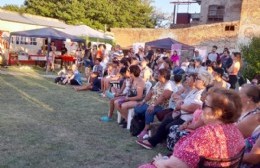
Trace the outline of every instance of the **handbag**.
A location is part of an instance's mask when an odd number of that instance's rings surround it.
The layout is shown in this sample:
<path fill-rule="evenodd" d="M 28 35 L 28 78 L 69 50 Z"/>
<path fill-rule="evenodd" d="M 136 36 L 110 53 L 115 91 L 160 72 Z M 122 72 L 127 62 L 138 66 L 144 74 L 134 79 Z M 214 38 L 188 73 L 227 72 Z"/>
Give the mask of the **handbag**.
<path fill-rule="evenodd" d="M 136 90 L 129 89 L 127 95 L 127 97 L 133 97 L 137 96 L 137 94 Z"/>

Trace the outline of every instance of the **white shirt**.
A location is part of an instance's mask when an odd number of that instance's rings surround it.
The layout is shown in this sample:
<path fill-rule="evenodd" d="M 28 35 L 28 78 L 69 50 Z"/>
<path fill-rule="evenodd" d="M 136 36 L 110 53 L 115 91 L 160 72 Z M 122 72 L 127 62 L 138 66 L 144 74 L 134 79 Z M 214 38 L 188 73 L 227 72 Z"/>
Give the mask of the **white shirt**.
<path fill-rule="evenodd" d="M 174 83 L 173 82 L 169 80 L 165 85 L 164 88 L 164 90 L 168 90 L 173 91 L 175 87 L 174 88 Z"/>
<path fill-rule="evenodd" d="M 183 102 L 183 106 L 184 105 L 196 104 L 202 106 L 202 102 L 203 103 L 200 99 L 201 99 L 201 93 L 203 92 L 203 88 L 202 90 L 192 89 L 194 90 L 191 90 L 185 98 Z M 191 120 L 193 116 L 193 114 L 191 113 L 186 112 L 182 110 L 181 111 L 181 119 L 183 119 L 185 121 Z"/>
<path fill-rule="evenodd" d="M 208 55 L 208 59 L 212 62 L 216 62 L 217 60 L 218 54 L 216 53 L 209 53 Z"/>

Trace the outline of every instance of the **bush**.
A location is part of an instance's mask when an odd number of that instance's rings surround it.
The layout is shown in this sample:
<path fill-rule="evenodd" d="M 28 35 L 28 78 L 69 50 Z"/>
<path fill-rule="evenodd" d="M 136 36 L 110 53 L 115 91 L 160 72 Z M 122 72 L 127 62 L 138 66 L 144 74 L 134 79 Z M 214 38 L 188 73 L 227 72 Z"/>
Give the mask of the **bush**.
<path fill-rule="evenodd" d="M 240 47 L 243 60 L 243 65 L 242 72 L 241 70 L 243 76 L 251 81 L 257 74 L 260 74 L 260 37 L 254 37 L 251 42 L 247 45 L 243 45 Z"/>

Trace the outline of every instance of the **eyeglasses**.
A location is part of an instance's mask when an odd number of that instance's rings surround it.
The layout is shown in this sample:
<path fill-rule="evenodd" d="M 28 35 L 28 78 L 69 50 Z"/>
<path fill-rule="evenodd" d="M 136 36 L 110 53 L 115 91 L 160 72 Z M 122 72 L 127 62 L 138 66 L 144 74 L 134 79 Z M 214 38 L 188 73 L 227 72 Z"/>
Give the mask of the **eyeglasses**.
<path fill-rule="evenodd" d="M 212 108 L 214 107 L 208 105 L 205 103 L 202 104 L 202 109 L 209 108 L 213 109 Z"/>

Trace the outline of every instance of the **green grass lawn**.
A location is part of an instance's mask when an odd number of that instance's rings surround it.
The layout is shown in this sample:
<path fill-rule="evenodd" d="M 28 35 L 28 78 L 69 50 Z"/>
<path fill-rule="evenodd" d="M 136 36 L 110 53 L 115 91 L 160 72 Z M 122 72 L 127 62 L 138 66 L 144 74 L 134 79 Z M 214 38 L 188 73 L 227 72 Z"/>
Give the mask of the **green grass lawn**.
<path fill-rule="evenodd" d="M 22 167 L 43 168 L 64 168 L 69 167 L 78 168 L 82 167 L 99 168 L 110 168 L 136 167 L 142 163 L 148 162 L 159 152 L 166 152 L 165 148 L 159 146 L 154 150 L 146 150 L 142 148 L 135 143 L 136 138 L 131 136 L 127 130 L 119 127 L 116 121 L 116 114 L 114 117 L 114 122 L 107 123 L 103 123 L 99 121 L 100 116 L 105 115 L 108 110 L 108 100 L 100 97 L 97 93 L 89 92 L 76 92 L 69 86 L 62 86 L 54 84 L 52 80 L 43 78 L 36 74 L 40 71 L 27 70 L 27 74 L 33 73 L 35 77 L 4 75 L 0 75 L 0 168 L 8 167 L 24 168 Z M 14 71 L 12 68 L 4 71 Z"/>

